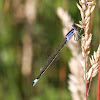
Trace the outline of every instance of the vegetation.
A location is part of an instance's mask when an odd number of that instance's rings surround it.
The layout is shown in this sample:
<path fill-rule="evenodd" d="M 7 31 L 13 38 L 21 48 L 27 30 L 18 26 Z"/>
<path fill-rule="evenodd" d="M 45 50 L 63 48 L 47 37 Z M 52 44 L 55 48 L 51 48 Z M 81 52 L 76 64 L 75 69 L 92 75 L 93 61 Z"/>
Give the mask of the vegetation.
<path fill-rule="evenodd" d="M 35 78 L 36 78 L 40 71 L 39 70 L 45 61 L 54 51 L 63 39 L 64 38 L 62 32 L 62 26 L 61 22 L 56 13 L 57 8 L 60 6 L 60 7 L 64 8 L 64 10 L 68 11 L 75 23 L 79 23 L 79 20 L 81 20 L 81 15 L 80 17 L 79 11 L 76 5 L 77 0 L 24 0 L 0 0 L 0 100 L 54 100 L 59 100 L 57 99 L 66 100 L 72 100 L 71 94 L 69 90 L 68 89 L 68 76 L 70 72 L 68 66 L 68 62 L 72 55 L 69 48 L 67 47 L 64 48 L 57 59 L 53 64 L 51 69 L 44 75 L 36 85 L 35 87 L 32 87 L 32 83 Z M 96 0 L 97 4 L 94 12 L 93 23 L 93 28 L 92 33 L 93 31 L 93 37 L 91 47 L 92 52 L 90 53 L 93 54 L 94 49 L 96 52 L 99 42 L 100 37 L 99 39 L 100 15 L 99 13 L 100 9 L 100 5 L 98 0 Z M 89 96 L 90 100 L 95 100 L 96 98 L 96 90 L 97 78 L 94 78 L 91 85 L 90 94 Z M 65 73 L 66 77 L 62 76 L 60 79 L 61 66 L 62 67 L 63 65 L 66 70 Z"/>

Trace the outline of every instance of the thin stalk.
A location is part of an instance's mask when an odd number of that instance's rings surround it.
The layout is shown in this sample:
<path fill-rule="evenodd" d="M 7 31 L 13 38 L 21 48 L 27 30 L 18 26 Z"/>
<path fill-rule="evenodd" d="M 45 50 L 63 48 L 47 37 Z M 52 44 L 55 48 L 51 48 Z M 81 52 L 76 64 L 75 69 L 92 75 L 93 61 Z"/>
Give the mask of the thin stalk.
<path fill-rule="evenodd" d="M 88 100 L 87 91 L 87 81 L 86 77 L 87 67 L 87 61 L 86 57 L 87 57 L 85 53 L 85 77 L 86 89 L 86 100 Z"/>
<path fill-rule="evenodd" d="M 91 84 L 92 80 L 93 68 L 92 70 L 90 80 L 88 89 L 87 96 L 88 96 Z"/>
<path fill-rule="evenodd" d="M 99 61 L 99 68 L 98 77 L 97 90 L 97 100 L 100 100 L 100 58 Z"/>

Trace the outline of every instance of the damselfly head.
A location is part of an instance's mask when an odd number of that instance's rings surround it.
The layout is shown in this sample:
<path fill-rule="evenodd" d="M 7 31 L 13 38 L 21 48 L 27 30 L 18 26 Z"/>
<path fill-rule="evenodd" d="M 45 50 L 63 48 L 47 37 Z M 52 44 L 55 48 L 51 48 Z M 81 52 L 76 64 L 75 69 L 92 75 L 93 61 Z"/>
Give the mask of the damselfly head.
<path fill-rule="evenodd" d="M 72 26 L 76 31 L 78 28 L 79 27 L 75 24 L 73 24 Z"/>
<path fill-rule="evenodd" d="M 83 29 L 79 27 L 75 24 L 73 25 L 72 26 L 74 30 L 74 34 L 75 32 L 74 37 L 75 42 L 76 41 L 80 40 L 79 37 L 82 37 L 84 34 Z"/>

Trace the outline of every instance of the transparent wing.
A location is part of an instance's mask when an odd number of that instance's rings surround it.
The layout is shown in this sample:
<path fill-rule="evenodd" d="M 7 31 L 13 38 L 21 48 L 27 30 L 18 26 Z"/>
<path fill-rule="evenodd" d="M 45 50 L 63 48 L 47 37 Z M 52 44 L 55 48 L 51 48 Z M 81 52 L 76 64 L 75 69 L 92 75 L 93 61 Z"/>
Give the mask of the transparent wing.
<path fill-rule="evenodd" d="M 64 46 L 70 39 L 73 35 L 74 33 L 74 29 L 72 29 L 65 37 L 65 39 L 61 42 L 59 46 L 51 56 L 49 57 L 41 68 L 40 71 L 41 71 L 41 75 L 47 70 L 56 58 Z"/>
<path fill-rule="evenodd" d="M 66 37 L 61 43 L 57 49 L 56 48 L 55 53 L 54 51 L 48 59 L 47 59 L 43 65 L 40 70 L 42 73 L 42 71 L 46 71 L 50 66 L 56 58 L 62 49 L 62 48 L 65 44 L 67 40 Z"/>

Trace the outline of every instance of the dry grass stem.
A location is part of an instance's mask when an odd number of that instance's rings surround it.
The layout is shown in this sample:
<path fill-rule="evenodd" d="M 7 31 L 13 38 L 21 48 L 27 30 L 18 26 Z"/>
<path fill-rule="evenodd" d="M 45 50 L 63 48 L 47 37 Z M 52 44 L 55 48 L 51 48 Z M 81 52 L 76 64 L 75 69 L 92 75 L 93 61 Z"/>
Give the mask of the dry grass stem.
<path fill-rule="evenodd" d="M 83 0 L 79 0 L 80 4 L 81 5 L 77 4 L 77 6 L 79 9 L 81 13 L 82 21 L 80 21 L 80 25 L 78 25 L 82 28 L 84 28 L 84 32 L 85 36 L 82 37 L 81 46 L 82 44 L 81 48 L 82 46 L 82 54 L 84 58 L 86 53 L 87 56 L 86 56 L 88 60 L 88 55 L 90 52 L 90 45 L 92 37 L 92 35 L 93 34 L 89 33 L 89 27 L 91 15 L 94 10 L 95 6 L 96 5 L 95 0 L 93 0 L 90 2 L 86 2 L 86 6 L 85 3 L 85 1 Z M 99 61 L 100 53 L 100 44 L 96 53 L 95 51 L 94 54 L 92 57 L 91 59 L 90 57 L 90 62 L 92 67 L 91 68 L 88 64 L 87 67 L 87 71 L 86 75 L 87 83 L 91 76 L 91 72 L 92 73 L 92 77 L 94 77 L 98 72 Z M 84 64 L 84 68 L 85 68 L 85 64 Z M 92 71 L 93 69 L 93 74 Z M 83 62 L 84 63 L 84 60 Z"/>
<path fill-rule="evenodd" d="M 96 72 L 97 72 L 97 68 L 95 66 L 95 71 L 94 68 L 93 67 L 89 69 L 89 67 L 88 62 L 87 64 L 88 60 L 88 55 L 90 52 L 90 44 L 92 39 L 92 35 L 89 30 L 90 29 L 91 17 L 92 14 L 94 10 L 95 6 L 96 5 L 95 0 L 92 0 L 88 2 L 87 0 L 86 1 L 85 3 L 85 0 L 79 0 L 80 6 L 77 2 L 77 6 L 79 9 L 81 14 L 82 20 L 78 23 L 80 23 L 78 26 L 84 29 L 84 36 L 82 38 L 81 42 L 82 54 L 84 58 L 86 54 L 86 60 L 87 58 L 86 64 L 87 62 L 86 66 L 86 73 L 87 71 L 86 77 L 87 79 L 85 80 L 89 80 L 89 79 L 91 75 L 90 73 L 89 75 L 87 74 L 92 72 L 92 70 L 94 70 L 92 75 L 95 76 Z M 85 68 L 85 64 L 84 65 L 83 67 Z M 83 63 L 85 63 L 85 62 L 83 60 Z M 94 73 L 95 72 L 95 75 Z"/>
<path fill-rule="evenodd" d="M 72 21 L 70 16 L 67 11 L 66 13 L 62 8 L 58 8 L 57 10 L 57 14 L 60 19 L 61 19 L 63 26 L 63 32 L 64 34 L 68 33 L 68 32 L 72 27 L 73 21 Z M 66 24 L 66 22 L 67 22 L 67 23 Z"/>
<path fill-rule="evenodd" d="M 78 42 L 74 41 L 73 37 L 68 44 L 67 46 L 69 47 L 74 57 L 70 59 L 72 60 L 69 61 L 69 65 L 71 73 L 69 76 L 69 80 L 70 79 L 68 83 L 69 83 L 69 89 L 71 92 L 73 100 L 85 100 L 85 84 L 83 76 L 83 69 L 80 63 L 79 62 L 82 57 L 81 53 L 80 52 L 80 47 Z M 62 8 L 58 8 L 57 11 L 57 13 L 62 22 L 63 26 L 63 33 L 64 35 L 69 32 L 72 27 L 73 21 L 72 21 L 70 16 L 69 16 L 68 12 L 65 12 Z"/>
<path fill-rule="evenodd" d="M 81 16 L 82 20 L 78 22 L 80 23 L 76 25 L 80 26 L 79 27 L 84 29 L 84 35 L 81 40 L 81 42 L 82 54 L 84 59 L 82 63 L 82 64 L 84 68 L 84 72 L 86 73 L 84 73 L 86 85 L 86 100 L 88 99 L 88 97 L 87 99 L 88 95 L 92 79 L 98 72 L 100 53 L 100 44 L 96 53 L 95 51 L 94 54 L 90 59 L 90 62 L 91 66 L 87 63 L 89 62 L 89 58 L 88 56 L 90 52 L 90 45 L 92 38 L 91 30 L 92 28 L 92 17 L 95 6 L 96 5 L 95 0 L 90 0 L 92 1 L 88 0 L 79 0 L 80 6 L 77 2 L 77 6 L 80 11 Z M 89 88 L 87 88 L 87 82 L 89 82 Z"/>

